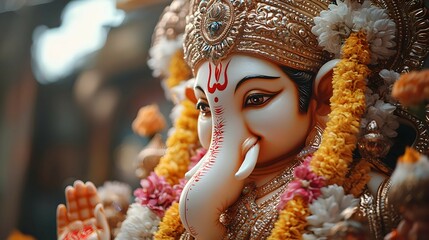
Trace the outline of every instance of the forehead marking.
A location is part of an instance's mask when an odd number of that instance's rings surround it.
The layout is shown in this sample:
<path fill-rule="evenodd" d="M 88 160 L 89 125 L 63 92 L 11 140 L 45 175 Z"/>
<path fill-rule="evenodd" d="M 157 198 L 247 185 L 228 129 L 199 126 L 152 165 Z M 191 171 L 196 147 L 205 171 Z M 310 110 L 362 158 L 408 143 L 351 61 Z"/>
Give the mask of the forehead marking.
<path fill-rule="evenodd" d="M 223 67 L 222 62 L 221 62 L 215 66 L 215 81 L 217 82 L 212 83 L 212 76 L 211 78 L 212 72 L 212 67 L 210 62 L 209 64 L 209 74 L 207 84 L 207 88 L 209 93 L 213 94 L 217 90 L 221 91 L 225 90 L 228 84 L 228 78 L 227 71 L 229 66 L 230 60 L 225 67 L 225 69 L 223 69 Z M 224 82 L 222 83 L 219 82 L 222 71 L 224 72 Z"/>

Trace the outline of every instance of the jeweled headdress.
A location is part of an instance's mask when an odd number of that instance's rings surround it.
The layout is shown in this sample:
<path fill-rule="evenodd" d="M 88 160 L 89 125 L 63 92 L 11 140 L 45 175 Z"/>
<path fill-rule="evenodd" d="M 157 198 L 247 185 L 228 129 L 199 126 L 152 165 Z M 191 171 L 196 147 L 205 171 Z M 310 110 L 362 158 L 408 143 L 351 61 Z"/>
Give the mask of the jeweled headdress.
<path fill-rule="evenodd" d="M 310 32 L 314 24 L 313 18 L 319 15 L 321 11 L 327 9 L 329 0 L 291 0 L 283 1 L 261 0 L 196 0 L 191 3 L 191 13 L 187 21 L 185 41 L 185 58 L 194 71 L 203 60 L 209 60 L 215 63 L 225 58 L 232 53 L 239 53 L 258 56 L 282 65 L 301 70 L 316 71 L 329 57 L 318 45 L 316 37 Z"/>

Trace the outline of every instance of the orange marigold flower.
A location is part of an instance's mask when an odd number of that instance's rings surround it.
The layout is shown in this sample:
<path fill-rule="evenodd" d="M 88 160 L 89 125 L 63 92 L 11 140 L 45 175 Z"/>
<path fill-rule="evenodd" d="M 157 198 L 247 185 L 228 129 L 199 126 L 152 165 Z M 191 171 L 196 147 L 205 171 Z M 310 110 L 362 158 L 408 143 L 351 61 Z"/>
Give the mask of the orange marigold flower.
<path fill-rule="evenodd" d="M 164 117 L 160 112 L 158 107 L 155 103 L 141 108 L 140 109 L 136 118 L 132 124 L 132 128 L 134 132 L 142 136 L 150 136 L 164 129 L 166 125 L 166 121 Z"/>
<path fill-rule="evenodd" d="M 421 71 L 413 71 L 409 73 L 404 74 L 397 80 L 393 86 L 392 92 L 392 96 L 398 100 L 405 106 L 417 105 L 425 101 L 429 101 L 429 70 L 425 70 Z"/>

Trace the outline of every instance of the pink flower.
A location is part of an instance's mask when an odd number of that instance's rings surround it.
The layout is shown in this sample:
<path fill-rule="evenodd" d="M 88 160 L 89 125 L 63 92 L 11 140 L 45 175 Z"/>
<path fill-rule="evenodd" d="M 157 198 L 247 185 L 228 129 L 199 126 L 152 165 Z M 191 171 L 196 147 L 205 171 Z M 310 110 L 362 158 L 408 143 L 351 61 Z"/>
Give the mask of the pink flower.
<path fill-rule="evenodd" d="M 325 186 L 325 181 L 323 177 L 316 174 L 311 170 L 309 164 L 313 156 L 308 156 L 301 165 L 295 168 L 294 173 L 294 180 L 289 183 L 287 188 L 280 198 L 280 202 L 278 206 L 279 210 L 283 209 L 287 202 L 292 199 L 297 195 L 302 196 L 303 200 L 309 203 L 318 198 L 321 194 L 321 188 Z"/>
<path fill-rule="evenodd" d="M 190 163 L 188 168 L 189 170 L 197 164 L 207 152 L 207 149 L 200 147 L 202 148 L 200 148 L 196 150 L 196 154 L 190 158 Z"/>
<path fill-rule="evenodd" d="M 134 191 L 135 201 L 143 205 L 145 205 L 160 217 L 163 216 L 166 209 L 171 206 L 172 203 L 179 200 L 181 192 L 184 186 L 184 179 L 179 184 L 172 187 L 165 179 L 164 177 L 156 175 L 153 171 L 151 174 L 145 179 L 141 180 L 140 185 L 141 183 L 142 188 L 139 188 Z"/>
<path fill-rule="evenodd" d="M 176 198 L 175 199 L 174 201 L 177 202 L 179 202 L 181 193 L 182 193 L 184 187 L 185 187 L 187 180 L 183 178 L 179 180 L 179 183 L 173 186 L 173 190 L 175 193 Z"/>

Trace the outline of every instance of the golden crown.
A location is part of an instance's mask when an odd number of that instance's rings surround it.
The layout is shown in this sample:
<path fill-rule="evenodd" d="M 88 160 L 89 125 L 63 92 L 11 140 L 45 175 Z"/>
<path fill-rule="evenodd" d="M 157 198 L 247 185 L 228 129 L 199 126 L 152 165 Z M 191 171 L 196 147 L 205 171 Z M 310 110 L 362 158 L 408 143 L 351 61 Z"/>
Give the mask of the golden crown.
<path fill-rule="evenodd" d="M 241 53 L 261 57 L 278 64 L 301 70 L 317 71 L 323 63 L 327 61 L 329 57 L 318 45 L 317 38 L 311 33 L 311 29 L 314 25 L 313 18 L 323 10 L 327 9 L 330 1 L 326 0 L 194 0 L 191 4 L 191 12 L 187 21 L 185 33 L 185 59 L 194 71 L 198 68 L 199 64 L 206 59 L 216 63 L 233 53 Z"/>

